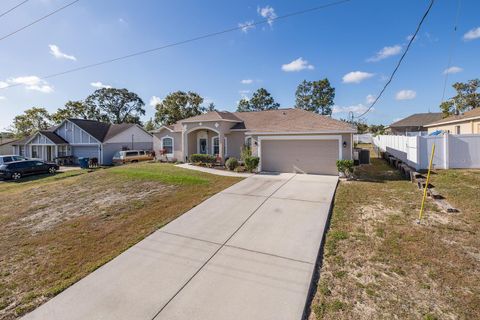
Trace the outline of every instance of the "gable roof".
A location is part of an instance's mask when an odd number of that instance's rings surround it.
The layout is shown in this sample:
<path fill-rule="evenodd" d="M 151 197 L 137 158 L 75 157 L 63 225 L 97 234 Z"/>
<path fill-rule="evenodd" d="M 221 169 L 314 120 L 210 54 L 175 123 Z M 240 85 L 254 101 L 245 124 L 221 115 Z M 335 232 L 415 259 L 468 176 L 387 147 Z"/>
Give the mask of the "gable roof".
<path fill-rule="evenodd" d="M 4 138 L 0 139 L 0 146 L 11 144 L 12 144 L 19 140 L 18 139 L 12 138 Z"/>
<path fill-rule="evenodd" d="M 136 126 L 136 124 L 130 123 L 124 123 L 122 124 L 111 124 L 103 140 L 99 140 L 101 141 L 105 141 L 108 140 L 113 137 L 122 132 L 134 126 Z"/>
<path fill-rule="evenodd" d="M 235 112 L 234 115 L 243 121 L 243 127 L 241 124 L 234 126 L 237 129 L 245 129 L 251 132 L 285 132 L 289 133 L 298 132 L 354 132 L 358 131 L 349 123 L 334 119 L 328 116 L 321 115 L 300 109 L 293 108 L 289 109 L 282 109 L 253 112 Z"/>
<path fill-rule="evenodd" d="M 261 111 L 241 112 L 236 112 L 218 111 L 210 112 L 182 120 L 172 125 L 160 127 L 156 132 L 166 129 L 175 132 L 182 132 L 182 123 L 186 123 L 206 121 L 229 121 L 234 123 L 230 130 L 241 130 L 251 132 L 280 133 L 280 132 L 291 133 L 303 133 L 334 132 L 351 132 L 353 133 L 357 131 L 353 126 L 346 122 L 334 119 L 329 116 L 320 115 L 312 112 L 294 108 L 281 109 Z"/>
<path fill-rule="evenodd" d="M 230 121 L 239 122 L 243 120 L 241 120 L 235 116 L 235 113 L 233 113 L 226 111 L 213 111 L 202 114 L 196 116 L 181 120 L 179 122 L 183 123 L 184 122 L 189 122 L 208 121 L 215 121 L 219 120 Z"/>
<path fill-rule="evenodd" d="M 456 115 L 452 115 L 437 121 L 431 123 L 427 126 L 432 126 L 445 123 L 463 121 L 471 119 L 480 118 L 480 108 L 476 108 L 462 114 Z"/>
<path fill-rule="evenodd" d="M 407 127 L 422 127 L 426 125 L 436 121 L 442 119 L 443 114 L 441 112 L 439 113 L 421 113 L 413 114 L 405 118 L 395 122 L 389 125 L 390 128 Z"/>
<path fill-rule="evenodd" d="M 103 142 L 109 130 L 111 125 L 108 123 L 100 122 L 100 121 L 80 119 L 67 119 L 79 127 L 99 141 Z"/>
<path fill-rule="evenodd" d="M 39 131 L 39 133 L 43 135 L 53 142 L 55 144 L 69 144 L 68 142 L 54 132 L 52 131 Z"/>

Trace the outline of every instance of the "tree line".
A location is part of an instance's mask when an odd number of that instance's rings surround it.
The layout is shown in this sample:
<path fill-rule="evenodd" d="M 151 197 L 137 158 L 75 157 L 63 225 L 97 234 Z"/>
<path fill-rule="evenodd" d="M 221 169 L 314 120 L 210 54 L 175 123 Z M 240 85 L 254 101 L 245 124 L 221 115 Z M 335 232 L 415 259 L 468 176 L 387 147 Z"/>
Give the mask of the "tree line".
<path fill-rule="evenodd" d="M 155 106 L 155 116 L 144 123 L 139 118 L 145 114 L 145 103 L 137 94 L 126 89 L 108 88 L 102 88 L 95 91 L 84 100 L 70 101 L 53 113 L 49 113 L 44 107 L 34 107 L 27 110 L 22 114 L 15 117 L 10 130 L 18 137 L 24 137 L 40 130 L 45 130 L 69 118 L 93 120 L 114 124 L 123 123 L 136 123 L 144 126 L 146 130 L 152 130 L 161 125 L 170 125 L 180 120 L 211 111 L 216 111 L 216 107 L 212 102 L 204 107 L 204 98 L 195 92 L 176 91 L 169 94 Z M 327 78 L 316 81 L 304 81 L 298 85 L 296 92 L 296 103 L 295 107 L 325 115 L 331 115 L 335 92 Z M 237 112 L 260 111 L 278 109 L 280 105 L 264 87 L 255 91 L 250 99 L 243 98 L 238 103 Z"/>
<path fill-rule="evenodd" d="M 145 105 L 143 101 L 137 94 L 126 89 L 108 88 L 102 88 L 95 91 L 84 100 L 70 101 L 53 113 L 49 113 L 44 107 L 34 107 L 15 117 L 10 130 L 18 137 L 27 136 L 39 130 L 45 130 L 52 126 L 60 123 L 67 118 L 74 118 L 94 120 L 110 123 L 136 123 L 144 126 L 146 130 L 152 130 L 162 125 L 170 125 L 180 120 L 207 112 L 216 110 L 216 106 L 212 103 L 204 107 L 204 98 L 197 93 L 190 91 L 177 91 L 169 94 L 155 106 L 155 116 L 144 123 L 140 119 L 145 113 Z M 335 96 L 335 88 L 331 86 L 330 81 L 327 78 L 315 81 L 302 81 L 297 87 L 295 94 L 295 108 L 301 109 L 329 116 L 331 115 Z M 477 91 L 480 85 L 480 79 L 473 79 L 465 83 L 459 82 L 452 85 L 456 91 L 456 95 L 442 103 L 440 107 L 445 116 L 466 111 L 480 107 L 480 95 Z M 243 98 L 237 103 L 237 112 L 260 111 L 278 109 L 280 105 L 265 88 L 260 88 L 252 94 L 251 99 Z M 352 124 L 358 127 L 360 132 L 384 132 L 384 126 L 371 126 L 371 128 L 362 121 L 358 121 Z"/>

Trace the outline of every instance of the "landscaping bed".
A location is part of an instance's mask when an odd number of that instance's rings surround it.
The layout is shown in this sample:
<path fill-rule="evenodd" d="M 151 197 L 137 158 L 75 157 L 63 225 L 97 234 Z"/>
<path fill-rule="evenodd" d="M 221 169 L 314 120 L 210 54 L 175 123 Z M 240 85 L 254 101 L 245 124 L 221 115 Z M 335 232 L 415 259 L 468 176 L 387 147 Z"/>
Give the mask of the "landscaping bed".
<path fill-rule="evenodd" d="M 432 176 L 431 183 L 461 212 L 457 213 L 444 213 L 428 198 L 424 222 L 416 224 L 421 203 L 422 193 L 414 184 L 402 178 L 397 170 L 392 168 L 383 159 L 373 158 L 370 165 L 364 165 L 356 169 L 357 181 L 340 181 L 335 198 L 330 227 L 326 237 L 317 289 L 311 305 L 310 320 L 317 319 L 475 319 L 480 313 L 480 202 L 478 198 L 480 187 L 480 170 L 438 170 Z"/>
<path fill-rule="evenodd" d="M 0 196 L 3 202 L 0 211 L 0 319 L 15 319 L 38 306 L 113 258 L 162 226 L 216 193 L 241 180 L 235 177 L 223 177 L 180 168 L 170 164 L 142 163 L 91 172 L 75 171 L 39 178 L 30 178 L 16 182 L 5 182 L 0 185 Z"/>

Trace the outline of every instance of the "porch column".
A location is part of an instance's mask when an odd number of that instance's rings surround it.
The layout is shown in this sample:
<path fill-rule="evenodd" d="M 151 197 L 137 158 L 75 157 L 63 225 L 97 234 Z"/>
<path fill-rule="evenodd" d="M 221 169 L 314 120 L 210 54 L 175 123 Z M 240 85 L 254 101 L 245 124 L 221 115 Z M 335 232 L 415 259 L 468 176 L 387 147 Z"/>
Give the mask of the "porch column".
<path fill-rule="evenodd" d="M 224 133 L 220 132 L 219 135 L 219 156 L 221 159 L 221 163 L 223 164 L 225 159 L 224 158 L 225 154 L 224 156 L 225 139 Z"/>
<path fill-rule="evenodd" d="M 183 159 L 180 160 L 184 161 L 187 161 L 188 151 L 188 136 L 185 129 L 184 131 L 183 129 L 182 136 L 182 153 Z"/>

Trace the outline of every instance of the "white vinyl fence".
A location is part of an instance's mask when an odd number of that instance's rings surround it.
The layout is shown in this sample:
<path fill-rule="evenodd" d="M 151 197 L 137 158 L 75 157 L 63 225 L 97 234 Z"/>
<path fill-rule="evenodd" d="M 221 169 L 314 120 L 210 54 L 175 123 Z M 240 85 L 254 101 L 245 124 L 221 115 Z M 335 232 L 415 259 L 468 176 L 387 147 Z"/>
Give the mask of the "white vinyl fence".
<path fill-rule="evenodd" d="M 461 168 L 480 168 L 480 134 L 462 135 L 458 135 L 444 134 L 440 136 L 402 136 L 384 135 L 373 137 L 373 143 L 380 151 L 387 152 L 406 163 L 417 170 L 428 169 L 429 160 L 433 144 L 435 144 L 435 152 L 433 160 L 433 166 L 438 169 Z"/>
<path fill-rule="evenodd" d="M 372 143 L 373 136 L 374 135 L 370 133 L 366 133 L 364 134 L 355 134 L 353 135 L 355 144 L 356 143 L 368 143 L 368 144 Z"/>

